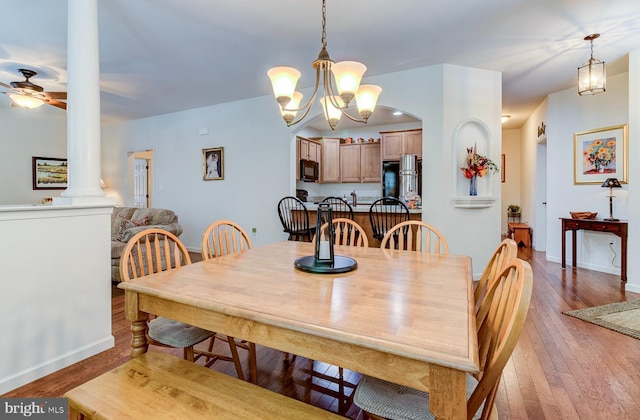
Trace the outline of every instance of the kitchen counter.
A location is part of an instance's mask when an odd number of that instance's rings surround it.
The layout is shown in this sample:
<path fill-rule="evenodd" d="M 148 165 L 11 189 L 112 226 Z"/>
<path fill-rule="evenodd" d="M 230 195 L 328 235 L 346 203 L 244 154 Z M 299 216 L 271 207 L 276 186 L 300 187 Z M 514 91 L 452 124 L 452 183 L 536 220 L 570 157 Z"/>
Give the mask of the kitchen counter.
<path fill-rule="evenodd" d="M 354 216 L 354 221 L 360 225 L 365 231 L 369 243 L 369 247 L 379 247 L 380 243 L 378 240 L 373 238 L 373 232 L 369 215 L 369 211 L 371 204 L 360 204 L 354 207 L 353 206 Z M 305 203 L 309 217 L 310 226 L 316 226 L 317 210 L 318 205 L 311 202 L 307 202 Z M 410 220 L 422 220 L 422 209 L 409 209 L 409 216 Z M 301 210 L 293 210 L 297 212 Z"/>
<path fill-rule="evenodd" d="M 368 213 L 371 206 L 372 202 L 370 203 L 358 203 L 357 207 L 352 206 L 354 213 Z M 313 212 L 317 211 L 318 205 L 311 202 L 305 202 L 304 204 L 308 211 Z M 422 214 L 422 208 L 418 208 L 416 209 L 409 209 L 410 214 Z"/>

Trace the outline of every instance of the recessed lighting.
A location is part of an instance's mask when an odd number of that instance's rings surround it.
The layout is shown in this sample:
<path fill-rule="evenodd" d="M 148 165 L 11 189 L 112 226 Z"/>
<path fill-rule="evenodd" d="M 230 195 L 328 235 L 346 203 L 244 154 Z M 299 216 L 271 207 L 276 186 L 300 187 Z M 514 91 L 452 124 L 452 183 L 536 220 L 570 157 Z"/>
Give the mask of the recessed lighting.
<path fill-rule="evenodd" d="M 395 111 L 394 110 L 393 115 L 397 116 L 402 115 L 404 114 L 400 111 Z"/>
<path fill-rule="evenodd" d="M 511 117 L 511 115 L 502 115 L 501 118 L 501 122 L 504 123 L 508 121 Z"/>

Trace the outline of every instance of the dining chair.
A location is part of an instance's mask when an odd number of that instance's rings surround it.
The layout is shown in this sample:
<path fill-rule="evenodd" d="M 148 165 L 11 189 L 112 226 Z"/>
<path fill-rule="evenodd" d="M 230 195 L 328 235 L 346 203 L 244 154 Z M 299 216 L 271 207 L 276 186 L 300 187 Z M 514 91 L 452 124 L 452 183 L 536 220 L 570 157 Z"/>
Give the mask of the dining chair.
<path fill-rule="evenodd" d="M 380 248 L 410 250 L 428 253 L 441 254 L 448 254 L 449 251 L 447 242 L 445 238 L 439 230 L 433 226 L 424 222 L 416 220 L 411 220 L 399 223 L 388 230 L 381 242 Z"/>
<path fill-rule="evenodd" d="M 156 228 L 151 228 L 139 232 L 130 239 L 123 251 L 120 264 L 120 273 L 122 282 L 152 274 L 179 268 L 192 263 L 189 253 L 184 244 L 173 234 L 165 230 Z M 184 358 L 189 361 L 194 362 L 205 356 L 205 366 L 209 367 L 217 360 L 232 361 L 235 366 L 238 378 L 244 379 L 244 377 L 234 340 L 229 341 L 230 356 L 193 348 L 194 346 L 208 339 L 215 339 L 216 333 L 177 321 L 162 317 L 154 317 L 148 321 L 146 334 L 149 344 L 175 348 L 182 348 Z"/>
<path fill-rule="evenodd" d="M 281 199 L 278 204 L 278 214 L 283 227 L 284 232 L 289 234 L 288 240 L 310 242 L 315 231 L 315 227 L 310 226 L 307 208 L 301 200 L 292 196 L 288 196 Z"/>
<path fill-rule="evenodd" d="M 201 252 L 203 260 L 206 260 L 224 255 L 240 252 L 252 248 L 252 244 L 249 236 L 244 229 L 234 222 L 230 220 L 218 220 L 207 227 L 202 237 L 201 246 Z"/>
<path fill-rule="evenodd" d="M 362 247 L 368 247 L 368 241 L 365 230 L 356 222 L 350 219 L 344 218 L 331 219 L 335 230 L 334 241 L 334 245 L 338 245 Z M 345 391 L 345 388 L 355 389 L 356 385 L 344 379 L 344 369 L 338 365 L 338 378 L 328 375 L 316 372 L 313 369 L 314 360 L 310 358 L 311 370 L 311 374 L 329 382 L 337 383 L 339 392 L 335 395 L 338 400 L 338 412 L 343 415 L 351 404 L 353 397 L 353 390 L 348 396 Z M 320 227 L 321 233 L 329 227 L 327 222 Z M 312 241 L 317 240 L 317 234 Z"/>
<path fill-rule="evenodd" d="M 373 233 L 373 237 L 381 242 L 388 230 L 399 223 L 409 220 L 409 208 L 401 201 L 392 197 L 384 197 L 373 202 L 369 211 L 369 216 Z"/>
<path fill-rule="evenodd" d="M 251 240 L 245 230 L 236 223 L 230 220 L 223 219 L 215 222 L 208 226 L 203 234 L 201 244 L 201 253 L 203 260 L 207 260 L 225 255 L 238 253 L 252 248 Z M 250 369 L 250 378 L 252 383 L 257 384 L 257 360 L 255 343 L 250 342 L 218 334 L 217 336 L 220 340 L 229 342 L 230 346 L 233 344 L 236 348 L 241 348 L 248 351 L 248 357 Z M 209 344 L 209 351 L 211 352 L 215 340 L 211 340 Z"/>
<path fill-rule="evenodd" d="M 352 206 L 344 199 L 339 197 L 332 196 L 324 198 L 321 202 L 330 204 L 332 212 L 334 218 L 346 218 L 354 220 L 354 214 Z"/>
<path fill-rule="evenodd" d="M 342 245 L 353 246 L 368 247 L 368 239 L 364 230 L 357 222 L 347 218 L 337 218 L 331 220 L 334 227 L 334 245 Z M 327 228 L 328 224 L 326 223 L 320 227 L 322 233 Z M 317 235 L 313 239 L 314 244 Z"/>
<path fill-rule="evenodd" d="M 512 353 L 522 331 L 528 310 L 532 291 L 532 273 L 530 265 L 526 262 L 517 258 L 510 261 L 502 272 L 488 283 L 487 296 L 481 304 L 486 307 L 487 316 L 478 332 L 478 341 L 480 373 L 476 375 L 466 374 L 467 400 L 467 419 L 478 419 L 497 418 L 495 399 L 502 372 Z M 368 376 L 363 376 L 356 389 L 353 402 L 364 411 L 364 418 L 373 418 L 434 419 L 433 414 L 429 412 L 429 393 L 417 390 Z"/>
<path fill-rule="evenodd" d="M 482 325 L 488 310 L 487 306 L 483 305 L 484 299 L 488 298 L 487 293 L 491 283 L 503 270 L 506 265 L 512 260 L 517 257 L 518 247 L 517 243 L 513 239 L 506 238 L 501 242 L 492 255 L 483 272 L 479 280 L 474 283 L 474 299 L 476 306 L 476 325 L 479 330 Z"/>

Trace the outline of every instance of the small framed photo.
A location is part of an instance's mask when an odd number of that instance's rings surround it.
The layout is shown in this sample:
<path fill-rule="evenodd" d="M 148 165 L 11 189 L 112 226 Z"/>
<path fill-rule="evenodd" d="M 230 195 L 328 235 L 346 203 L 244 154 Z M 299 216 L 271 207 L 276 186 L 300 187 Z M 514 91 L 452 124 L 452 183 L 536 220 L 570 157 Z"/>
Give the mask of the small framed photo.
<path fill-rule="evenodd" d="M 59 158 L 37 157 L 32 157 L 32 174 L 33 190 L 62 190 L 68 188 L 68 174 L 67 159 Z"/>
<path fill-rule="evenodd" d="M 216 180 L 224 180 L 224 147 L 218 147 L 216 148 L 203 149 L 203 181 Z"/>
<path fill-rule="evenodd" d="M 628 183 L 628 149 L 627 124 L 574 133 L 574 184 L 601 184 L 608 178 L 616 178 L 622 183 Z"/>

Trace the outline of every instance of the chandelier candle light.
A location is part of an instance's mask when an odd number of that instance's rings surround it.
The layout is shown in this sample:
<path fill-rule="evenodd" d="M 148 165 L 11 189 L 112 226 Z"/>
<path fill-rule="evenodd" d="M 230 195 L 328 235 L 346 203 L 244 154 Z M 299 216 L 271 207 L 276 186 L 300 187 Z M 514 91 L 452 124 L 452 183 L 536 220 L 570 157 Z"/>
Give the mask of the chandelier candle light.
<path fill-rule="evenodd" d="M 492 160 L 485 156 L 478 154 L 476 144 L 474 144 L 473 148 L 467 148 L 467 154 L 465 162 L 466 166 L 460 168 L 465 178 L 469 179 L 470 183 L 469 196 L 477 196 L 478 192 L 477 187 L 477 178 L 485 176 L 490 171 L 494 173 L 500 172 L 497 166 Z"/>
<path fill-rule="evenodd" d="M 369 117 L 374 111 L 381 88 L 375 85 L 360 85 L 361 79 L 367 67 L 359 62 L 347 61 L 335 63 L 330 59 L 326 46 L 326 1 L 322 0 L 322 47 L 317 59 L 311 65 L 316 71 L 315 89 L 309 101 L 304 105 L 300 106 L 303 95 L 295 90 L 297 82 L 301 75 L 299 71 L 291 67 L 274 67 L 267 72 L 271 81 L 275 97 L 280 107 L 282 116 L 288 126 L 295 125 L 304 119 L 309 112 L 318 92 L 319 86 L 322 79 L 324 96 L 320 100 L 323 109 L 324 115 L 333 131 L 342 115 L 355 122 L 366 123 Z M 349 115 L 346 111 L 354 98 L 360 115 L 360 119 Z M 295 121 L 296 116 L 299 111 L 303 111 L 302 115 Z"/>

